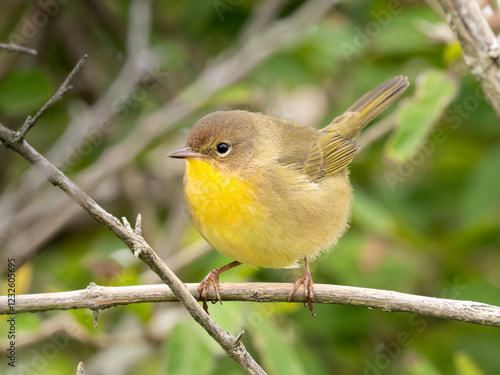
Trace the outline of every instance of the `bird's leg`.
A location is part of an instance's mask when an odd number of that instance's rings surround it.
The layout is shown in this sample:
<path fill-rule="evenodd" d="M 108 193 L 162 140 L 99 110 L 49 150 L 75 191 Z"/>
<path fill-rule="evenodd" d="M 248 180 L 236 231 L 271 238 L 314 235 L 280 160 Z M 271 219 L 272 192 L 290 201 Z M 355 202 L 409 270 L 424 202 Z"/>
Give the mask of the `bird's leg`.
<path fill-rule="evenodd" d="M 218 300 L 222 305 L 221 297 L 219 289 L 219 275 L 224 272 L 241 264 L 240 262 L 235 261 L 215 269 L 209 272 L 205 278 L 201 281 L 198 290 L 198 300 L 203 301 L 203 308 L 209 315 L 208 311 L 207 296 L 210 284 L 211 283 L 213 285 L 217 300 L 211 302 L 215 304 Z"/>
<path fill-rule="evenodd" d="M 301 277 L 295 282 L 291 291 L 288 297 L 288 301 L 290 302 L 296 290 L 302 285 L 304 285 L 304 292 L 307 302 L 307 306 L 311 312 L 312 316 L 315 316 L 313 309 L 314 296 L 313 287 L 313 282 L 309 267 L 308 261 L 307 257 L 304 258 L 305 266 L 305 271 Z M 303 306 L 306 306 L 305 302 Z"/>

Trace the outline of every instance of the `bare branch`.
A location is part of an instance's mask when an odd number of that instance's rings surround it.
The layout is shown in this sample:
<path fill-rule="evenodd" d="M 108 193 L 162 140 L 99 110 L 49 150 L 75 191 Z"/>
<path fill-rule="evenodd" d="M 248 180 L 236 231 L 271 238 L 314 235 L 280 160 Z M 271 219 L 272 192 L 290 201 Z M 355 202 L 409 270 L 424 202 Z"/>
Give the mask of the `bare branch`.
<path fill-rule="evenodd" d="M 467 64 L 470 68 L 472 73 L 481 84 L 486 98 L 495 111 L 498 118 L 500 119 L 500 46 L 487 21 L 483 15 L 477 1 L 463 0 L 437 0 L 446 15 L 447 22 L 454 33 L 462 48 L 464 59 Z"/>
<path fill-rule="evenodd" d="M 85 375 L 85 370 L 83 362 L 79 362 L 77 369 L 77 375 Z"/>
<path fill-rule="evenodd" d="M 11 43 L 7 44 L 3 43 L 0 43 L 0 49 L 2 49 L 12 53 L 19 53 L 33 55 L 37 55 L 37 51 L 33 49 Z"/>
<path fill-rule="evenodd" d="M 70 73 L 64 81 L 59 87 L 55 94 L 48 100 L 36 114 L 34 117 L 28 116 L 25 122 L 21 128 L 16 134 L 15 141 L 18 142 L 22 139 L 24 139 L 28 131 L 35 125 L 38 120 L 51 105 L 55 102 L 61 99 L 64 94 L 71 89 L 70 83 L 73 78 L 78 72 L 81 68 L 85 62 L 88 56 L 84 55 L 78 62 Z"/>
<path fill-rule="evenodd" d="M 338 304 L 376 309 L 380 309 L 387 312 L 404 312 L 420 314 L 426 316 L 488 326 L 500 327 L 500 307 L 476 302 L 427 297 L 389 291 L 355 287 L 320 284 L 314 284 L 315 303 L 322 304 Z M 67 292 L 24 295 L 16 296 L 15 313 L 29 313 L 54 310 L 81 309 L 101 310 L 116 306 L 136 303 L 167 302 L 177 302 L 178 299 L 168 286 L 158 284 L 153 285 L 115 287 L 108 287 L 92 285 L 86 289 Z M 220 283 L 220 290 L 223 301 L 282 302 L 287 302 L 288 297 L 292 284 L 284 283 Z M 0 314 L 7 314 L 11 312 L 7 303 L 7 297 L 0 297 Z M 294 295 L 291 302 L 305 302 L 306 299 L 301 288 Z M 187 289 L 192 296 L 197 296 L 198 284 L 186 284 Z M 211 290 L 208 295 L 209 299 L 215 299 L 215 293 Z"/>
<path fill-rule="evenodd" d="M 96 220 L 107 228 L 121 240 L 165 282 L 172 290 L 196 321 L 219 343 L 226 353 L 250 373 L 265 373 L 248 353 L 241 343 L 236 342 L 235 337 L 226 332 L 213 321 L 203 310 L 178 278 L 154 252 L 144 239 L 120 224 L 119 220 L 105 211 L 77 185 L 34 149 L 24 140 L 16 142 L 14 132 L 0 125 L 0 139 L 11 148 L 45 173 L 50 182 L 64 191 Z"/>
<path fill-rule="evenodd" d="M 235 337 L 222 329 L 200 306 L 181 281 L 156 254 L 143 238 L 121 224 L 118 219 L 105 211 L 76 184 L 27 143 L 25 139 L 16 140 L 16 133 L 0 124 L 0 139 L 6 146 L 19 154 L 42 171 L 50 182 L 61 189 L 93 217 L 97 221 L 108 229 L 126 245 L 130 248 L 132 252 L 151 268 L 171 289 L 176 296 L 184 305 L 193 318 L 214 338 L 230 357 L 236 361 L 246 372 L 253 374 L 265 374 L 261 367 L 249 354 L 242 343 L 237 341 Z M 96 317 L 94 313 L 94 323 Z"/>

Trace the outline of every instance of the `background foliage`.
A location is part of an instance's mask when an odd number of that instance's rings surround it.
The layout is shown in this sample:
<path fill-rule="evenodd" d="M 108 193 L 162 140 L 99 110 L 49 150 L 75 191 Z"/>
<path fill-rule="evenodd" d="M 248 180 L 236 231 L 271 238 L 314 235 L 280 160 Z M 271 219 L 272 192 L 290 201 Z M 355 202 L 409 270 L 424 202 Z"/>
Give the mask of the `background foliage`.
<path fill-rule="evenodd" d="M 426 2 L 364 1 L 343 2 L 305 32 L 233 84 L 214 93 L 191 114 L 171 126 L 117 171 L 101 157 L 135 131 L 137 143 L 141 140 L 140 120 L 169 102 L 193 82 L 204 67 L 217 64 L 217 57 L 229 49 L 238 50 L 249 21 L 261 3 L 223 0 L 154 3 L 149 41 L 153 57 L 131 87 L 110 90 L 124 64 L 134 57 L 128 29 L 135 10 L 128 1 L 43 1 L 33 2 L 5 2 L 1 3 L 0 41 L 12 41 L 38 49 L 38 57 L 0 53 L 0 120 L 16 129 L 52 95 L 79 58 L 86 53 L 90 58 L 73 83 L 75 89 L 43 116 L 27 140 L 48 156 L 64 131 L 90 107 L 95 115 L 104 95 L 111 95 L 96 131 L 73 128 L 79 143 L 58 148 L 66 172 L 77 180 L 94 167 L 113 172 L 86 190 L 113 214 L 131 218 L 142 212 L 145 238 L 185 282 L 198 282 L 210 270 L 229 261 L 203 243 L 187 217 L 182 196 L 182 164 L 164 156 L 183 145 L 189 128 L 202 115 L 221 109 L 249 109 L 317 127 L 326 125 L 365 92 L 395 75 L 407 75 L 412 85 L 402 99 L 370 127 L 379 135 L 358 155 L 350 167 L 355 196 L 351 228 L 333 251 L 312 262 L 314 282 L 378 288 L 423 295 L 478 301 L 500 306 L 500 232 L 499 125 L 493 113 L 461 58 L 460 49 L 438 13 Z M 344 306 L 315 306 L 316 319 L 299 304 L 226 303 L 209 307 L 215 320 L 233 334 L 245 328 L 244 344 L 270 374 L 454 374 L 469 375 L 500 373 L 498 354 L 500 334 L 493 328 Z M 83 360 L 89 374 L 240 374 L 240 370 L 178 304 L 146 304 L 121 307 L 101 312 L 98 329 L 93 327 L 89 311 L 54 312 L 18 316 L 18 370 L 38 374 L 67 374 L 76 371 L 77 362 Z M 73 212 L 59 221 L 44 216 L 63 194 L 44 182 L 26 196 L 21 193 L 33 177 L 26 162 L 8 150 L 0 150 L 0 185 L 2 193 L 2 265 L 12 253 L 24 266 L 17 271 L 18 293 L 57 292 L 84 288 L 91 282 L 113 286 L 160 282 L 121 243 L 67 200 L 62 204 Z M 243 266 L 224 274 L 221 281 L 293 281 L 302 271 L 257 269 Z M 283 20 L 303 3 L 286 0 L 276 17 Z M 126 147 L 110 159 L 117 161 L 128 156 Z M 391 127 L 391 118 L 398 126 L 388 134 L 382 129 Z M 4 356 L 0 357 L 0 367 L 7 368 Z M 6 332 L 0 338 L 5 348 Z"/>

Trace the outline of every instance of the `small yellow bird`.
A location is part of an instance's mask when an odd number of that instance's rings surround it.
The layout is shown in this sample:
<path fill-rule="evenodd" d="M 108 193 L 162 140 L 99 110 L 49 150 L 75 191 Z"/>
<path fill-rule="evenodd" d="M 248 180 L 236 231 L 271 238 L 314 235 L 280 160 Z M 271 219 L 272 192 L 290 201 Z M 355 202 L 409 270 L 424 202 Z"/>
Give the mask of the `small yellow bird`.
<path fill-rule="evenodd" d="M 216 250 L 235 261 L 210 272 L 200 284 L 198 298 L 202 300 L 204 308 L 208 313 L 207 295 L 210 282 L 214 287 L 217 298 L 220 302 L 219 274 L 240 264 L 272 268 L 296 267 L 298 260 L 304 258 L 306 271 L 295 283 L 289 295 L 289 301 L 298 288 L 303 285 L 309 309 L 313 315 L 313 283 L 308 264 L 308 260 L 331 248 L 346 231 L 350 217 L 352 193 L 347 167 L 361 147 L 353 141 L 365 126 L 399 97 L 409 85 L 406 77 L 398 76 L 382 84 L 362 97 L 342 115 L 333 120 L 331 124 L 320 130 L 260 114 L 237 110 L 215 112 L 200 119 L 192 128 L 187 140 L 187 147 L 170 153 L 169 157 L 187 160 L 184 182 L 185 199 L 195 226 L 200 233 Z"/>

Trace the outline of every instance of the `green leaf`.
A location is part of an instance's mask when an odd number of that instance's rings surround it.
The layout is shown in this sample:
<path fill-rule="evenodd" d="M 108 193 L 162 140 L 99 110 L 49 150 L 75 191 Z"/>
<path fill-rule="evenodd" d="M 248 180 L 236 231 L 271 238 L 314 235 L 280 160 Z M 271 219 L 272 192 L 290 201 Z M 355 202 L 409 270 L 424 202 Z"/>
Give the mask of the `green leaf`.
<path fill-rule="evenodd" d="M 167 355 L 166 374 L 173 375 L 187 375 L 192 374 L 203 375 L 210 374 L 213 370 L 215 366 L 215 358 L 212 354 L 212 350 L 206 345 L 203 339 L 199 337 L 199 331 L 193 327 L 194 322 L 190 322 L 184 323 L 179 323 L 173 328 L 167 348 Z"/>
<path fill-rule="evenodd" d="M 449 77 L 442 71 L 434 69 L 429 69 L 419 75 L 416 81 L 416 87 L 414 96 L 408 100 L 402 108 L 399 114 L 399 125 L 394 132 L 386 144 L 385 150 L 385 154 L 388 158 L 397 162 L 402 163 L 409 159 L 423 144 L 433 126 L 441 119 L 444 112 L 457 93 L 457 85 L 453 78 Z"/>
<path fill-rule="evenodd" d="M 457 352 L 454 357 L 454 361 L 456 369 L 456 374 L 459 375 L 485 375 L 478 366 L 472 359 L 469 355 L 464 352 Z"/>
<path fill-rule="evenodd" d="M 417 357 L 409 367 L 409 371 L 408 373 L 412 375 L 442 375 L 442 373 L 433 365 L 431 361 L 424 357 Z"/>
<path fill-rule="evenodd" d="M 439 49 L 435 44 L 429 43 L 429 38 L 416 27 L 415 19 L 419 20 L 419 25 L 424 23 L 430 27 L 442 21 L 439 18 L 429 7 L 415 7 L 412 12 L 407 12 L 402 2 L 396 1 L 388 1 L 386 2 L 373 2 L 378 3 L 370 13 L 372 17 L 370 20 L 360 26 L 358 30 L 358 39 L 366 38 L 369 42 L 369 46 L 380 54 L 387 55 L 406 56 L 409 54 L 418 54 L 422 55 L 429 51 Z M 400 37 L 404 34 L 404 38 Z"/>
<path fill-rule="evenodd" d="M 2 113 L 12 116 L 16 116 L 21 115 L 26 116 L 30 114 L 32 115 L 49 99 L 53 92 L 52 86 L 46 75 L 37 70 L 30 70 L 28 71 L 13 71 L 8 75 L 0 86 L 0 109 Z"/>

